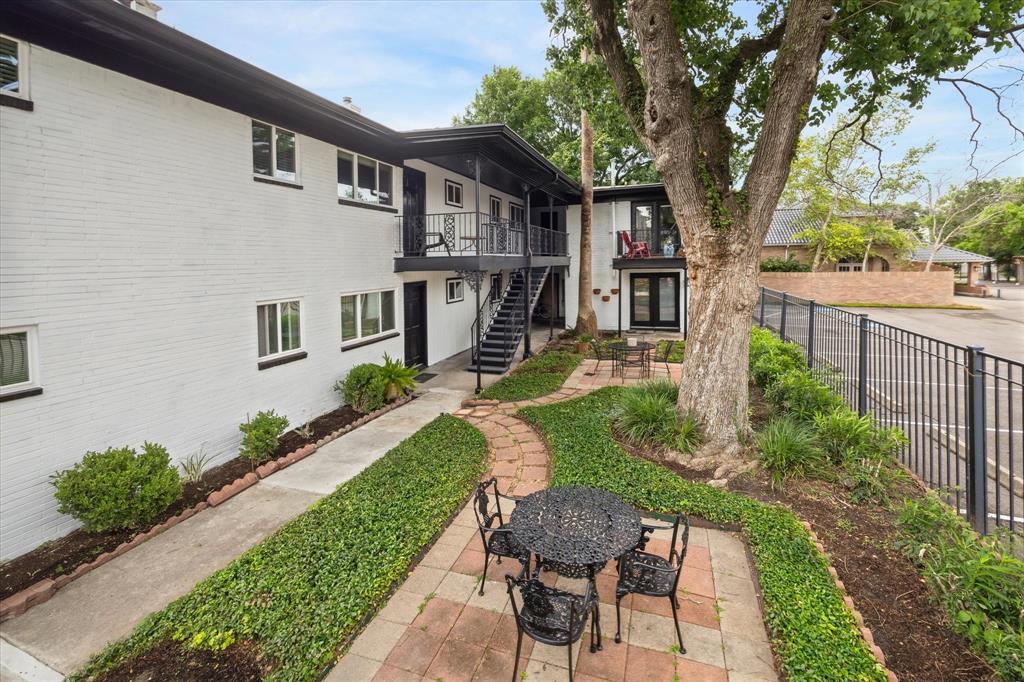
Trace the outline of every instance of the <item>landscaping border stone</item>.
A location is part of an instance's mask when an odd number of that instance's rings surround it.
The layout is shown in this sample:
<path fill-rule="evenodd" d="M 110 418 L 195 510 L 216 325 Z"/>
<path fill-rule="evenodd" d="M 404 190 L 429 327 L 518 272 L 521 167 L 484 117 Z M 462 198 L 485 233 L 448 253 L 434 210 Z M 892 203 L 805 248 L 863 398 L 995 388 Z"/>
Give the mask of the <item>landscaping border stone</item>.
<path fill-rule="evenodd" d="M 280 458 L 270 461 L 210 494 L 206 499 L 136 536 L 131 540 L 121 544 L 111 551 L 102 553 L 90 562 L 79 565 L 71 572 L 53 579 L 44 579 L 0 601 L 0 623 L 24 613 L 31 607 L 48 601 L 57 591 L 91 571 L 208 508 L 217 506 L 276 472 L 311 455 L 325 444 L 366 423 L 415 399 L 415 394 L 410 394 L 360 418 L 354 422 L 326 436 L 315 443 L 305 445 Z"/>

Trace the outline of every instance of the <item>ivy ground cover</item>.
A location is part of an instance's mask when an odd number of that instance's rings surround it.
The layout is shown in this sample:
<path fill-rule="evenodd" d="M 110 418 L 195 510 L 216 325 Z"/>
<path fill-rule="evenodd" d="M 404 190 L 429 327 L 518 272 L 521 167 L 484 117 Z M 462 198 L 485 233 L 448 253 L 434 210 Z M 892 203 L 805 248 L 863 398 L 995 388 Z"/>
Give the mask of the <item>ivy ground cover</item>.
<path fill-rule="evenodd" d="M 692 514 L 717 523 L 742 527 L 756 564 L 763 593 L 765 618 L 783 671 L 790 680 L 886 680 L 886 674 L 868 650 L 827 569 L 827 562 L 793 513 L 781 507 L 765 504 L 744 496 L 686 480 L 663 467 L 625 452 L 612 437 L 610 414 L 621 389 L 606 388 L 574 400 L 523 409 L 518 413 L 537 427 L 546 436 L 551 454 L 552 485 L 587 485 L 607 490 L 640 508 L 658 512 Z"/>
<path fill-rule="evenodd" d="M 429 543 L 464 500 L 484 470 L 487 443 L 480 431 L 453 416 L 441 416 L 388 452 L 383 457 L 275 533 L 164 609 L 146 618 L 129 637 L 110 646 L 72 679 L 90 679 L 169 639 L 193 649 L 226 649 L 238 643 L 256 647 L 272 665 L 268 680 L 313 680 L 333 661 L 338 648 L 382 602 L 419 552 Z"/>
<path fill-rule="evenodd" d="M 565 351 L 553 351 L 538 354 L 523 362 L 512 371 L 480 394 L 480 398 L 510 401 L 532 399 L 556 392 L 582 360 L 582 355 Z"/>

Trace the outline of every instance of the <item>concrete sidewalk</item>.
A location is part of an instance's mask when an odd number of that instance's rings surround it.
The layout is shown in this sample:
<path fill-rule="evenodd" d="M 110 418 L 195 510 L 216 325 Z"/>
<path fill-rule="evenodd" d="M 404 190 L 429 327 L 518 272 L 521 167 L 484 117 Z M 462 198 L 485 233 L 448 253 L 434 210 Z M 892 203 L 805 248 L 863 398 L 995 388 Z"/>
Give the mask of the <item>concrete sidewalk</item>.
<path fill-rule="evenodd" d="M 95 570 L 59 591 L 52 599 L 1 625 L 0 636 L 14 647 L 5 646 L 5 653 L 19 649 L 60 673 L 70 674 L 106 645 L 129 634 L 145 616 L 188 592 L 196 583 L 224 566 L 360 471 L 443 412 L 453 413 L 469 393 L 440 386 L 427 388 L 419 398 L 325 445 L 315 454 L 268 478 L 216 508 L 208 509 Z M 4 670 L 4 681 L 20 679 L 10 670 Z"/>

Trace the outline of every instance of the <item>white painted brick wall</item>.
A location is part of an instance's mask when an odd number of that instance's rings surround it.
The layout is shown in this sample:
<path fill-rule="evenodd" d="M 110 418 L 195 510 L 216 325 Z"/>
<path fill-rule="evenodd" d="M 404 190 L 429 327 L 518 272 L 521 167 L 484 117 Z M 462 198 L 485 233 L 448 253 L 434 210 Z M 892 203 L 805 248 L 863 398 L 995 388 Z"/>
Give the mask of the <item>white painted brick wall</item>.
<path fill-rule="evenodd" d="M 470 291 L 464 304 L 444 305 L 444 273 L 393 273 L 394 215 L 337 204 L 335 147 L 303 136 L 298 136 L 301 191 L 252 181 L 250 118 L 35 46 L 31 55 L 32 112 L 0 107 L 0 326 L 38 325 L 39 363 L 43 395 L 0 403 L 0 560 L 13 557 L 75 528 L 74 520 L 57 513 L 48 476 L 77 462 L 86 451 L 152 440 L 164 444 L 178 460 L 203 448 L 222 462 L 237 453 L 239 423 L 258 410 L 274 408 L 296 425 L 339 404 L 331 385 L 354 364 L 404 354 L 402 337 L 341 353 L 339 294 L 373 288 L 396 288 L 397 327 L 402 328 L 402 282 L 428 278 L 431 363 L 466 348 L 473 307 Z M 256 303 L 285 297 L 301 297 L 306 359 L 262 371 L 257 370 Z"/>

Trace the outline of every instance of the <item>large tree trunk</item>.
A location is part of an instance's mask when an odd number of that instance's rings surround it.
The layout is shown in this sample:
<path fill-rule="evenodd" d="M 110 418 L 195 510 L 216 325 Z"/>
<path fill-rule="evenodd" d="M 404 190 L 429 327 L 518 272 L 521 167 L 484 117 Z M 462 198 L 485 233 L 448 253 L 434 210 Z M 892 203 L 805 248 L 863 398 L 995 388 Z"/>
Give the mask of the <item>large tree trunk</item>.
<path fill-rule="evenodd" d="M 575 330 L 578 335 L 588 335 L 596 337 L 598 332 L 597 318 L 592 303 L 592 220 L 593 198 L 593 145 L 592 132 L 588 112 L 582 109 L 581 114 L 581 216 L 578 294 L 578 310 Z"/>

